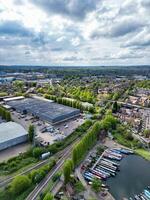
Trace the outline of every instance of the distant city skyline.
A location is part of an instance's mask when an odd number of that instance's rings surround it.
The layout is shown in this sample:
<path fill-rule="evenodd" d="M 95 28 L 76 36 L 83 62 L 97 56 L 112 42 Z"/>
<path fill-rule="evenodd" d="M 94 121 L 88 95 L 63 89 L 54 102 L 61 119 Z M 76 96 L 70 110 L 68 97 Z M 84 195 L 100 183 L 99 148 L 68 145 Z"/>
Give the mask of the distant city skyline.
<path fill-rule="evenodd" d="M 115 65 L 150 65 L 150 11 L 150 0 L 90 0 L 19 0 L 0 0 L 0 65 L 36 65 L 59 66 L 92 66 Z"/>

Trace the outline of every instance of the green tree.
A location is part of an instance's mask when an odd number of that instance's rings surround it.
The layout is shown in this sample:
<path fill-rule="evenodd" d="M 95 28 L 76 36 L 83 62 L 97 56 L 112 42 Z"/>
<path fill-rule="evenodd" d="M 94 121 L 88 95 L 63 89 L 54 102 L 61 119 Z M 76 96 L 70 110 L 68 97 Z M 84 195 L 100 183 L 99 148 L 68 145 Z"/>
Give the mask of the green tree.
<path fill-rule="evenodd" d="M 5 117 L 6 121 L 11 121 L 11 115 L 9 111 L 6 111 L 5 113 Z"/>
<path fill-rule="evenodd" d="M 53 200 L 54 198 L 52 194 L 51 193 L 47 193 L 44 198 L 43 200 Z"/>
<path fill-rule="evenodd" d="M 39 158 L 43 152 L 43 149 L 39 147 L 35 147 L 34 149 L 33 147 L 33 155 L 35 158 Z"/>
<path fill-rule="evenodd" d="M 35 130 L 33 125 L 30 125 L 28 131 L 29 141 L 32 142 L 34 141 L 34 138 Z"/>
<path fill-rule="evenodd" d="M 118 111 L 118 105 L 116 101 L 113 103 L 112 110 L 112 112 L 115 113 Z"/>
<path fill-rule="evenodd" d="M 67 159 L 64 165 L 63 170 L 65 184 L 69 182 L 71 173 L 72 173 L 73 168 L 73 164 L 72 160 L 68 159 L 68 161 Z"/>
<path fill-rule="evenodd" d="M 17 90 L 18 91 L 22 93 L 23 91 L 24 82 L 22 81 L 17 80 L 13 82 L 14 85 Z"/>
<path fill-rule="evenodd" d="M 31 179 L 33 183 L 37 183 L 36 182 L 35 178 L 38 173 L 38 170 L 32 170 L 30 174 L 29 175 L 30 180 Z"/>
<path fill-rule="evenodd" d="M 150 137 L 150 129 L 146 129 L 148 130 L 144 130 L 144 135 L 147 139 L 148 138 Z"/>
<path fill-rule="evenodd" d="M 45 176 L 47 174 L 43 171 L 45 170 L 40 170 L 42 169 L 38 170 L 38 173 L 36 174 L 34 179 L 35 183 L 39 183 Z"/>
<path fill-rule="evenodd" d="M 102 183 L 100 179 L 96 178 L 94 178 L 92 182 L 92 188 L 95 192 L 99 192 L 101 189 L 101 187 Z"/>
<path fill-rule="evenodd" d="M 77 144 L 73 149 L 72 158 L 74 165 L 75 167 L 78 163 L 79 157 L 80 153 L 79 155 L 79 148 Z"/>
<path fill-rule="evenodd" d="M 118 92 L 114 93 L 112 100 L 113 99 L 114 100 L 118 100 L 120 96 L 120 94 L 121 93 Z"/>
<path fill-rule="evenodd" d="M 25 190 L 31 186 L 31 180 L 26 176 L 18 176 L 15 178 L 14 179 L 10 185 L 10 192 L 14 195 L 18 195 L 25 191 Z"/>

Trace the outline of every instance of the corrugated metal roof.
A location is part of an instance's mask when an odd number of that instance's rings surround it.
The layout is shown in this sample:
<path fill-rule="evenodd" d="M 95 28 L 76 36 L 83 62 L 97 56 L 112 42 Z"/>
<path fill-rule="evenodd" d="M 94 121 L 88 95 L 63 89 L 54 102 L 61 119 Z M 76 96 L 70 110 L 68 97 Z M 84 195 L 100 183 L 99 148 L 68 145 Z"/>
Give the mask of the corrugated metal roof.
<path fill-rule="evenodd" d="M 21 125 L 14 122 L 7 122 L 5 123 L 1 123 L 0 126 L 0 143 L 2 143 L 9 140 L 14 139 L 21 136 L 29 134 L 27 132 Z"/>
<path fill-rule="evenodd" d="M 80 112 L 80 110 L 78 109 L 67 106 L 61 104 L 49 102 L 50 101 L 45 101 L 33 98 L 26 98 L 22 100 L 12 101 L 8 102 L 7 105 L 11 106 L 11 107 L 16 109 L 18 111 L 22 111 L 20 112 L 27 111 L 27 113 L 29 113 L 39 117 L 41 119 L 50 122 L 55 123 L 62 120 L 78 115 Z"/>

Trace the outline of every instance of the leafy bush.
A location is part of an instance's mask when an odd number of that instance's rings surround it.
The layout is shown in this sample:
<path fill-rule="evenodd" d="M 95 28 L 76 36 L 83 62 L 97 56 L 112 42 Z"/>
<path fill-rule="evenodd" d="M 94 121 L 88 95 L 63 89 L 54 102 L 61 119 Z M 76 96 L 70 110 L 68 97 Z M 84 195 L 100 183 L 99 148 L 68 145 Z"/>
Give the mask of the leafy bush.
<path fill-rule="evenodd" d="M 54 182 L 58 180 L 59 178 L 60 180 L 61 174 L 59 171 L 58 173 L 56 173 L 52 178 L 53 183 Z"/>
<path fill-rule="evenodd" d="M 43 200 L 53 200 L 54 198 L 52 194 L 51 193 L 47 193 L 44 198 Z"/>
<path fill-rule="evenodd" d="M 43 152 L 43 148 L 39 147 L 35 147 L 33 150 L 33 157 L 38 158 L 39 159 L 41 155 L 44 151 Z"/>
<path fill-rule="evenodd" d="M 15 196 L 20 194 L 25 191 L 25 190 L 31 186 L 31 180 L 26 176 L 17 176 L 12 182 L 10 185 L 10 191 L 14 196 L 15 194 Z"/>
<path fill-rule="evenodd" d="M 29 165 L 29 164 L 37 162 L 37 159 L 36 159 L 32 157 L 28 157 L 23 154 L 21 155 L 20 155 L 16 157 L 10 159 L 6 162 L 4 162 L 0 163 L 0 174 L 9 174 L 15 172 L 25 166 Z"/>
<path fill-rule="evenodd" d="M 52 168 L 56 163 L 57 162 L 53 159 L 52 159 L 49 164 L 48 164 L 44 166 L 39 169 L 36 170 L 32 170 L 28 176 L 32 181 L 32 183 L 36 184 L 34 183 L 39 183 L 46 175 Z"/>

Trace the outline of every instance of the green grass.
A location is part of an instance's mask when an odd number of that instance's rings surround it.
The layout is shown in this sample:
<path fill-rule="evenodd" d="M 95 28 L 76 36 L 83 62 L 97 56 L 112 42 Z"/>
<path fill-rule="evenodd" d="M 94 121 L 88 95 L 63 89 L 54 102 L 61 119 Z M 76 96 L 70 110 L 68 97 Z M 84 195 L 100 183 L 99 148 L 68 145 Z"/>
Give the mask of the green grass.
<path fill-rule="evenodd" d="M 0 92 L 0 97 L 7 96 L 9 94 L 6 92 Z"/>
<path fill-rule="evenodd" d="M 147 160 L 149 160 L 150 162 L 150 152 L 146 150 L 142 149 L 137 149 L 136 148 L 135 153 L 141 156 Z"/>
<path fill-rule="evenodd" d="M 113 135 L 116 141 L 120 144 L 129 148 L 135 148 L 137 145 L 137 141 L 136 140 L 132 140 L 132 141 L 126 139 L 123 135 L 123 134 L 116 133 L 114 134 Z"/>

